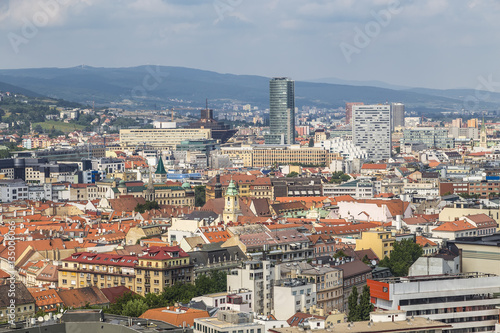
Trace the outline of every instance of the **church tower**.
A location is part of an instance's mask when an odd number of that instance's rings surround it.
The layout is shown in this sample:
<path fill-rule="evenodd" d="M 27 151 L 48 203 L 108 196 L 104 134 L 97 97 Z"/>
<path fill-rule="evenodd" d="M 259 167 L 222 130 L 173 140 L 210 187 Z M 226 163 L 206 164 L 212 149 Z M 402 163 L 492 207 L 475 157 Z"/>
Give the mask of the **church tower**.
<path fill-rule="evenodd" d="M 237 221 L 237 217 L 243 215 L 239 205 L 239 194 L 235 184 L 232 179 L 227 189 L 226 193 L 224 197 L 225 203 L 223 214 L 223 221 L 226 225 L 230 221 L 235 222 Z"/>
<path fill-rule="evenodd" d="M 153 174 L 152 170 L 149 170 L 149 178 L 147 188 L 145 192 L 145 200 L 148 201 L 155 201 L 155 190 L 153 182 L 152 174 Z"/>
<path fill-rule="evenodd" d="M 481 129 L 480 138 L 480 142 L 479 146 L 482 148 L 488 148 L 487 141 L 486 129 L 485 125 L 484 116 L 483 117 L 482 125 Z"/>

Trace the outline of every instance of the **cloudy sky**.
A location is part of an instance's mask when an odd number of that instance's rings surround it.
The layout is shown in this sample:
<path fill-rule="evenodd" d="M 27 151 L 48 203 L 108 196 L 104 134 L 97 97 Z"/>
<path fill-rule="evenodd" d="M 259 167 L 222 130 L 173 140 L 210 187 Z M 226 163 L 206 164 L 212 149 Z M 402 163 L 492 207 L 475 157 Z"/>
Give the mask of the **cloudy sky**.
<path fill-rule="evenodd" d="M 491 76 L 493 82 L 500 82 L 498 33 L 500 29 L 500 2 L 496 0 L 326 0 L 61 0 L 0 0 L 0 68 L 57 67 L 71 67 L 83 64 L 100 67 L 124 67 L 151 64 L 192 67 L 226 73 L 272 76 L 289 76 L 297 80 L 333 77 L 351 80 L 378 80 L 398 85 L 437 88 L 476 87 L 481 84 L 479 78 Z"/>

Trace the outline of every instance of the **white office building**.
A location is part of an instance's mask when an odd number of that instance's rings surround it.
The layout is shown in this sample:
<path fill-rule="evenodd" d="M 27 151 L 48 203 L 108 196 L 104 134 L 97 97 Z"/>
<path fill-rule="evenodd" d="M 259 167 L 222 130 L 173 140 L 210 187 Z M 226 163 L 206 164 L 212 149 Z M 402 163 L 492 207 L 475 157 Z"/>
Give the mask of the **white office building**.
<path fill-rule="evenodd" d="M 352 131 L 354 145 L 368 152 L 368 158 L 377 161 L 389 159 L 391 156 L 391 105 L 353 105 L 353 126 Z"/>
<path fill-rule="evenodd" d="M 469 273 L 467 274 L 457 274 L 380 279 L 376 281 L 368 280 L 368 285 L 371 289 L 372 301 L 376 308 L 386 310 L 401 310 L 406 311 L 407 316 L 420 316 L 452 325 L 452 327 L 443 329 L 443 333 L 494 332 L 499 319 L 500 293 L 500 276 L 477 273 Z"/>

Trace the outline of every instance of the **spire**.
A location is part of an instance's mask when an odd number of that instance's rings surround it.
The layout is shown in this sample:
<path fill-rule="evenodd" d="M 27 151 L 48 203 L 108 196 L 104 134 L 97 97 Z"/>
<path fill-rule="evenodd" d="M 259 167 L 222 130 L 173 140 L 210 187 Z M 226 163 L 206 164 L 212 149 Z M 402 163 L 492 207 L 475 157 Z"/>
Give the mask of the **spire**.
<path fill-rule="evenodd" d="M 238 196 L 238 191 L 235 184 L 233 180 L 231 178 L 230 184 L 229 184 L 226 192 L 226 196 Z"/>
<path fill-rule="evenodd" d="M 156 174 L 167 174 L 167 173 L 164 166 L 161 155 L 159 158 L 159 160 L 155 173 Z"/>

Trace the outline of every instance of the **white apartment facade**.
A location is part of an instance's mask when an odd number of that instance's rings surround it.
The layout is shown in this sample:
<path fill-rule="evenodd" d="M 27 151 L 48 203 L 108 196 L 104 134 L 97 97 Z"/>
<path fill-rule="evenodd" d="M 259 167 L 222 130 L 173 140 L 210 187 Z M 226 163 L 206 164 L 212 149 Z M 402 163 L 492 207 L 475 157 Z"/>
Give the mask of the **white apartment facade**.
<path fill-rule="evenodd" d="M 354 145 L 368 152 L 368 158 L 377 161 L 389 159 L 391 156 L 391 149 L 392 145 L 391 136 L 391 105 L 354 105 L 352 113 L 353 118 L 352 127 L 352 132 Z"/>
<path fill-rule="evenodd" d="M 244 288 L 250 289 L 252 293 L 251 297 L 253 301 L 253 309 L 255 313 L 265 315 L 273 314 L 274 307 L 273 304 L 273 285 L 276 277 L 280 278 L 280 271 L 279 266 L 275 265 L 266 259 L 262 261 L 247 261 L 243 263 L 242 267 L 232 270 L 227 276 L 227 292 L 238 291 Z"/>

